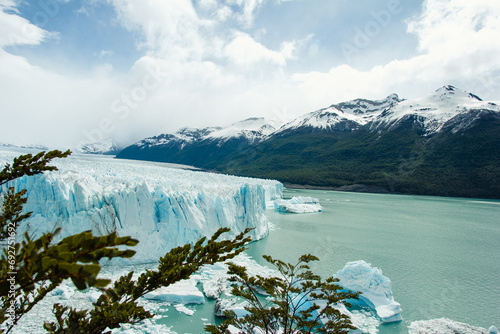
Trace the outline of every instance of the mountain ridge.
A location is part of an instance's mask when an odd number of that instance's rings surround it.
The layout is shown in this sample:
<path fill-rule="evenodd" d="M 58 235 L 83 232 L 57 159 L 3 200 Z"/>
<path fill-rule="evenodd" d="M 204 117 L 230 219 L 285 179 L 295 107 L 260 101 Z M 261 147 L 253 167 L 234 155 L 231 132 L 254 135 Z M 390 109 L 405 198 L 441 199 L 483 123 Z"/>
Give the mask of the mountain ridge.
<path fill-rule="evenodd" d="M 168 134 L 147 138 L 126 148 L 118 154 L 118 158 L 138 159 L 186 164 L 229 174 L 270 178 L 292 184 L 350 189 L 355 185 L 391 192 L 430 195 L 500 198 L 500 108 L 496 103 L 484 101 L 476 95 L 449 85 L 440 88 L 426 97 L 408 100 L 392 94 L 381 100 L 357 99 L 335 104 L 303 115 L 283 125 L 269 122 L 262 118 L 249 118 L 224 128 L 218 127 L 190 130 L 198 133 L 197 137 L 183 138 L 182 129 L 174 134 Z M 424 171 L 430 176 L 426 182 Z M 161 136 L 170 138 L 161 142 Z M 466 157 L 460 152 L 467 152 Z M 445 189 L 448 182 L 450 189 Z"/>

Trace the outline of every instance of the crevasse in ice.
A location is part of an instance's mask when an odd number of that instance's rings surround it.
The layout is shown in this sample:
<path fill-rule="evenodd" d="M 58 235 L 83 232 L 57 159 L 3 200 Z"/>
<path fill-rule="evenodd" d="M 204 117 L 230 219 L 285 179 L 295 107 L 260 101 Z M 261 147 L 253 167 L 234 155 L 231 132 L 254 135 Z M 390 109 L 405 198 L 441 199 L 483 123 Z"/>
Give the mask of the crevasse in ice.
<path fill-rule="evenodd" d="M 53 161 L 60 170 L 17 179 L 2 187 L 4 192 L 9 185 L 17 190 L 26 189 L 28 200 L 24 210 L 33 212 L 32 216 L 18 228 L 18 238 L 27 230 L 33 237 L 62 226 L 61 237 L 89 230 L 99 235 L 115 231 L 122 236 L 129 235 L 141 241 L 134 249 L 138 252 L 132 259 L 135 263 L 155 261 L 173 247 L 197 241 L 200 237 L 212 235 L 220 227 L 230 227 L 232 232 L 227 237 L 234 236 L 248 227 L 255 228 L 251 233 L 252 239 L 260 239 L 268 234 L 269 224 L 265 214 L 266 202 L 281 197 L 283 186 L 277 181 L 254 179 L 168 168 L 164 164 L 112 159 L 108 157 L 93 157 L 81 155 Z M 1 151 L 0 156 L 0 165 L 10 162 L 19 153 Z"/>

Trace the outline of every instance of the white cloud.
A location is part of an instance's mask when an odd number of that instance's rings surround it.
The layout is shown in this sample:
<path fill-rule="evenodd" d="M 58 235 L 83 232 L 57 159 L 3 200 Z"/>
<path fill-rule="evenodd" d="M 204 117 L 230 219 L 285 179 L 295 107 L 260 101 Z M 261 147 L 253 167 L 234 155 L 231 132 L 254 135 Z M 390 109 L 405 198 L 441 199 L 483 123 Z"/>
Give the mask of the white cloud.
<path fill-rule="evenodd" d="M 246 65 L 261 61 L 268 61 L 284 66 L 286 62 L 286 57 L 290 58 L 293 50 L 293 43 L 284 45 L 283 52 L 274 51 L 267 48 L 253 39 L 252 37 L 244 33 L 237 33 L 234 39 L 226 45 L 225 52 L 230 59 L 237 64 Z"/>
<path fill-rule="evenodd" d="M 17 11 L 14 2 L 9 0 L 2 0 L 0 3 L 0 30 L 2 33 L 0 36 L 0 47 L 20 45 L 37 45 L 52 35 L 50 33 L 32 24 L 27 20 L 15 14 L 10 14 L 5 11 Z"/>
<path fill-rule="evenodd" d="M 417 35 L 419 42 L 419 53 L 408 59 L 393 61 L 366 71 L 359 70 L 347 65 L 342 65 L 331 69 L 325 73 L 315 72 L 296 74 L 292 78 L 300 83 L 311 100 L 324 104 L 328 101 L 349 99 L 359 97 L 380 97 L 394 91 L 402 93 L 408 98 L 426 94 L 441 85 L 452 83 L 470 90 L 481 89 L 481 81 L 499 81 L 500 64 L 500 2 L 488 0 L 469 1 L 461 0 L 425 0 L 421 15 L 408 21 L 408 32 Z M 483 89 L 486 98 L 497 98 L 500 91 L 499 82 L 493 88 Z"/>
<path fill-rule="evenodd" d="M 0 35 L 0 81 L 2 121 L 16 125 L 0 132 L 0 141 L 51 144 L 97 139 L 101 136 L 115 137 L 124 143 L 187 126 L 224 125 L 250 116 L 298 115 L 339 101 L 358 97 L 379 98 L 396 91 L 404 97 L 427 94 L 441 85 L 450 83 L 469 90 L 468 83 L 475 81 L 492 88 L 500 83 L 491 80 L 491 76 L 500 73 L 500 20 L 498 2 L 479 0 L 473 3 L 460 0 L 426 0 L 422 14 L 408 21 L 408 31 L 419 39 L 419 49 L 408 59 L 394 60 L 367 70 L 360 70 L 347 65 L 337 66 L 328 71 L 291 74 L 288 66 L 294 60 L 307 66 L 299 56 L 314 34 L 297 40 L 279 41 L 269 37 L 263 27 L 251 27 L 265 0 L 202 0 L 194 2 L 187 0 L 107 0 L 115 9 L 119 23 L 138 36 L 137 45 L 143 53 L 128 72 L 119 74 L 108 62 L 117 56 L 105 50 L 94 53 L 104 63 L 89 69 L 81 76 L 57 73 L 32 65 L 27 59 L 5 52 L 5 45 L 40 44 L 52 35 L 17 15 L 15 2 L 9 0 L 0 0 L 0 30 L 8 33 Z M 27 25 L 36 32 L 28 36 L 21 34 Z M 6 39 L 11 33 L 24 38 Z M 89 11 L 93 9 L 91 2 L 87 2 Z M 499 88 L 489 94 L 500 94 Z"/>
<path fill-rule="evenodd" d="M 256 13 L 263 4 L 263 0 L 226 0 L 229 4 L 238 6 L 242 8 L 241 13 L 238 17 L 240 21 L 248 26 L 252 24 L 254 17 Z"/>

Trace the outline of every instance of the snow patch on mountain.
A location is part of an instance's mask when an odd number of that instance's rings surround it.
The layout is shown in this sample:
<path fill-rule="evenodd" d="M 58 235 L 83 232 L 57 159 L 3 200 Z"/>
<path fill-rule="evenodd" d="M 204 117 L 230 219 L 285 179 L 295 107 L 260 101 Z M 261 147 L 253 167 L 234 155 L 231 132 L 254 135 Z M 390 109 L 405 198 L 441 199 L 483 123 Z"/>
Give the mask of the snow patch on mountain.
<path fill-rule="evenodd" d="M 208 136 L 213 132 L 218 131 L 222 129 L 221 127 L 209 127 L 198 129 L 185 127 L 173 134 L 162 134 L 157 136 L 151 137 L 146 138 L 135 144 L 140 147 L 162 146 L 163 145 L 175 144 L 179 145 L 181 149 L 187 144 L 203 140 L 207 136 Z"/>
<path fill-rule="evenodd" d="M 322 130 L 355 130 L 375 119 L 378 115 L 391 108 L 402 100 L 395 94 L 391 94 L 386 98 L 382 100 L 375 100 L 357 99 L 332 105 L 330 107 L 321 109 L 304 115 L 282 126 L 277 132 L 281 133 L 302 128 L 314 128 Z"/>
<path fill-rule="evenodd" d="M 231 139 L 245 138 L 251 144 L 258 142 L 266 138 L 274 132 L 281 124 L 275 121 L 269 121 L 263 118 L 259 118 L 255 117 L 234 123 L 226 127 L 209 127 L 197 129 L 198 128 L 183 128 L 172 134 L 162 134 L 157 136 L 146 138 L 135 144 L 135 145 L 143 148 L 148 147 L 166 145 L 178 145 L 181 150 L 187 145 L 207 140 L 217 142 L 219 146 Z"/>
<path fill-rule="evenodd" d="M 258 118 L 256 117 L 237 122 L 229 126 L 213 132 L 206 136 L 206 139 L 218 140 L 222 141 L 226 141 L 233 138 L 245 137 L 251 144 L 262 139 L 271 134 L 276 130 L 275 126 L 271 125 L 275 122 L 269 122 L 263 118 Z"/>
<path fill-rule="evenodd" d="M 306 114 L 282 126 L 277 132 L 281 133 L 302 128 L 314 128 L 322 130 L 330 130 L 337 129 L 340 127 L 351 130 L 359 128 L 361 124 L 360 117 L 352 114 L 343 112 L 335 107 L 330 107 Z"/>

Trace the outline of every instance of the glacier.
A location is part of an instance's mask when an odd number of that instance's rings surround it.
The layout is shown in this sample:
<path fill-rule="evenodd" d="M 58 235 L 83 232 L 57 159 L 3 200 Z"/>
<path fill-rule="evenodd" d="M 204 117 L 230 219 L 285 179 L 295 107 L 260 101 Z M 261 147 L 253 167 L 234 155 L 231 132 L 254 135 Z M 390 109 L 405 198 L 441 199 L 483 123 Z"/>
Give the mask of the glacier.
<path fill-rule="evenodd" d="M 74 154 L 68 158 L 54 160 L 52 164 L 60 170 L 14 180 L 3 186 L 2 191 L 13 186 L 17 192 L 26 188 L 28 201 L 23 209 L 33 212 L 32 217 L 20 224 L 17 234 L 19 238 L 27 231 L 33 238 L 62 226 L 59 238 L 88 230 L 99 236 L 116 231 L 121 236 L 129 235 L 141 241 L 134 249 L 138 253 L 130 260 L 139 263 L 154 262 L 173 247 L 196 242 L 200 237 L 213 235 L 220 227 L 228 227 L 232 231 L 224 236 L 229 239 L 247 228 L 254 228 L 250 234 L 254 241 L 268 235 L 269 225 L 266 215 L 266 202 L 282 197 L 283 185 L 277 181 L 237 177 L 219 174 L 171 168 L 169 164 L 122 160 L 107 157 Z M 0 164 L 4 165 L 26 151 L 2 149 L 0 153 Z"/>
<path fill-rule="evenodd" d="M 340 279 L 339 284 L 346 289 L 356 292 L 362 292 L 359 296 L 359 301 L 354 300 L 350 300 L 351 304 L 359 303 L 364 304 L 375 310 L 380 319 L 384 322 L 393 322 L 402 320 L 401 314 L 402 310 L 399 303 L 394 300 L 392 289 L 392 284 L 389 278 L 383 275 L 381 270 L 362 260 L 357 261 L 348 262 L 343 269 L 339 270 L 334 277 Z"/>

